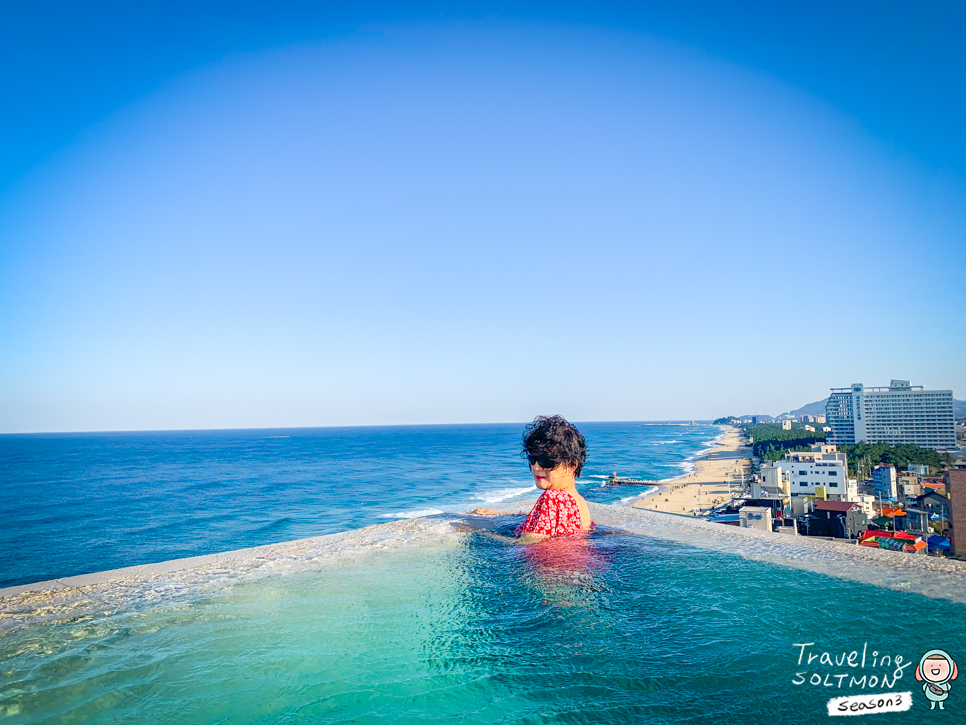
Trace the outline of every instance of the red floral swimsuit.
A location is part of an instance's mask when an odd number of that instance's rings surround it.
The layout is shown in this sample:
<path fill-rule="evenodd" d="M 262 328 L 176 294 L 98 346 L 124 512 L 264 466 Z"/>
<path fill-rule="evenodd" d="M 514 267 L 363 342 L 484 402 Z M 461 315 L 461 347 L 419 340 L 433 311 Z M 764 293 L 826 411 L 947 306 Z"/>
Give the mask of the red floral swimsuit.
<path fill-rule="evenodd" d="M 518 537 L 523 532 L 528 532 L 553 536 L 577 534 L 583 531 L 581 515 L 576 501 L 572 495 L 566 491 L 555 489 L 545 490 L 538 499 L 527 518 L 525 523 L 516 529 L 515 533 Z"/>

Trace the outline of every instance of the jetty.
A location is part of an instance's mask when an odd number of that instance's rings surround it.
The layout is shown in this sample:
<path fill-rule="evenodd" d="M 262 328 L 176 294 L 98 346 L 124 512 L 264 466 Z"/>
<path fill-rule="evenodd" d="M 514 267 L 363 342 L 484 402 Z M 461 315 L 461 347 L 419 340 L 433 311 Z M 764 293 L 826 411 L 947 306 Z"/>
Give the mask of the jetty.
<path fill-rule="evenodd" d="M 603 480 L 602 485 L 633 485 L 652 486 L 661 485 L 659 481 L 625 478 L 619 477 L 616 472 L 612 472 L 612 476 Z"/>

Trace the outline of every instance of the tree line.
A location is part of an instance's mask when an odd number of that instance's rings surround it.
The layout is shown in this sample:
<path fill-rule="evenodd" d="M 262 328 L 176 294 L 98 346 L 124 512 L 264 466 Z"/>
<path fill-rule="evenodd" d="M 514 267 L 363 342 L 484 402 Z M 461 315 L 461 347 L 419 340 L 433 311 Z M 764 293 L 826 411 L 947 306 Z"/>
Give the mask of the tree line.
<path fill-rule="evenodd" d="M 891 445 L 886 443 L 863 443 L 838 445 L 837 449 L 847 455 L 849 476 L 856 476 L 860 464 L 866 462 L 870 468 L 880 464 L 893 464 L 899 470 L 905 470 L 910 464 L 927 465 L 933 473 L 953 464 L 953 457 L 948 453 L 938 453 L 934 450 L 910 444 Z M 763 460 L 774 461 L 782 459 L 787 451 L 808 451 L 814 444 L 826 441 L 826 434 L 821 431 L 806 431 L 800 427 L 786 431 L 779 425 L 759 424 L 743 426 L 747 435 L 753 439 L 753 454 Z"/>
<path fill-rule="evenodd" d="M 932 449 L 924 448 L 911 444 L 900 444 L 893 446 L 886 443 L 863 443 L 839 445 L 837 449 L 847 454 L 849 474 L 854 476 L 857 472 L 857 467 L 862 461 L 866 460 L 873 466 L 880 464 L 893 464 L 899 470 L 906 470 L 910 464 L 928 465 L 931 473 L 937 473 L 942 470 L 943 466 L 951 466 L 954 458 L 948 453 L 939 453 Z"/>
<path fill-rule="evenodd" d="M 799 424 L 794 426 L 792 430 L 783 430 L 781 424 L 758 424 L 743 426 L 746 435 L 752 440 L 753 455 L 765 460 L 772 461 L 778 460 L 784 456 L 785 451 L 809 450 L 812 445 L 826 441 L 826 433 L 820 430 L 812 431 L 807 431 Z"/>

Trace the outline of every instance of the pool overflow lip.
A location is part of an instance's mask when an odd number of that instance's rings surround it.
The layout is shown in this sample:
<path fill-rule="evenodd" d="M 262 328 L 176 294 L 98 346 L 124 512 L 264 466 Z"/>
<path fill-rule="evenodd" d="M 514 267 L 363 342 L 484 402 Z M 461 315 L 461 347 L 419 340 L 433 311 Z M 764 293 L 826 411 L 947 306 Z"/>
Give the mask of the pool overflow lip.
<path fill-rule="evenodd" d="M 734 554 L 750 559 L 815 572 L 966 604 L 966 561 L 907 556 L 901 553 L 833 541 L 724 526 L 705 521 L 616 505 L 590 503 L 591 515 L 597 524 L 624 530 L 631 534 L 658 538 L 702 549 Z M 394 521 L 338 533 L 242 549 L 61 578 L 0 589 L 0 614 L 24 613 L 25 594 L 40 608 L 45 594 L 84 593 L 106 584 L 148 585 L 169 573 L 192 571 L 202 580 L 206 571 L 242 565 L 255 566 L 280 560 L 305 564 L 300 570 L 318 568 L 321 559 L 421 541 L 467 536 L 456 528 L 465 523 L 490 529 L 501 520 L 469 514 L 436 514 L 428 516 Z M 515 515 L 527 513 L 533 501 L 517 503 L 505 510 Z M 285 573 L 273 569 L 264 575 Z"/>
<path fill-rule="evenodd" d="M 160 574 L 208 566 L 222 566 L 237 562 L 243 562 L 289 555 L 295 552 L 312 555 L 317 545 L 336 544 L 344 540 L 358 539 L 360 534 L 371 532 L 371 537 L 364 537 L 370 542 L 377 543 L 379 539 L 378 533 L 394 532 L 410 529 L 419 522 L 444 522 L 454 525 L 469 523 L 481 528 L 493 528 L 492 524 L 504 517 L 486 517 L 469 514 L 448 514 L 444 513 L 396 520 L 358 529 L 222 552 L 183 558 L 59 578 L 4 588 L 0 588 L 0 602 L 28 593 L 40 593 L 82 588 L 107 582 L 151 577 Z M 454 528 L 453 534 L 463 533 Z"/>

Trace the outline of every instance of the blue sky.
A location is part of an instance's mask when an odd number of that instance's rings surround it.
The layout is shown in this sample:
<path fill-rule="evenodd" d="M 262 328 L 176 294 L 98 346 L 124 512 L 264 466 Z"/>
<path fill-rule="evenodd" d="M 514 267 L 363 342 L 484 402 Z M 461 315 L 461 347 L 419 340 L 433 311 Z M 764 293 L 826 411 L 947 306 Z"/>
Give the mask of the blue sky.
<path fill-rule="evenodd" d="M 854 381 L 881 385 L 898 376 L 966 397 L 963 272 L 966 265 L 966 98 L 962 49 L 966 14 L 957 4 L 828 3 L 780 10 L 766 4 L 646 3 L 632 10 L 620 5 L 332 6 L 286 3 L 40 4 L 2 11 L 0 98 L 0 432 L 513 421 L 555 411 L 576 420 L 661 419 L 789 410 Z"/>

